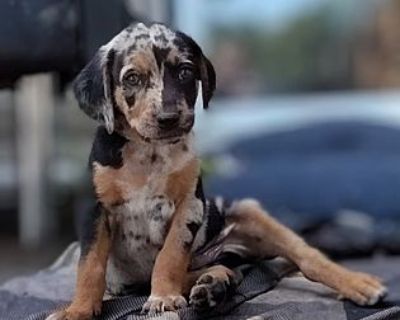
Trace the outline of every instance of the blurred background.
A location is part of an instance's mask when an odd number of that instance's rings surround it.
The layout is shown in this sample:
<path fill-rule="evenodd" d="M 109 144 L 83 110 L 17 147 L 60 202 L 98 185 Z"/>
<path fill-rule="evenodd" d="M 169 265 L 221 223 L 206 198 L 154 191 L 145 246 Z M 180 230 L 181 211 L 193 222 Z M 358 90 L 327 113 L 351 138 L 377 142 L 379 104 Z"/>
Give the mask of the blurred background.
<path fill-rule="evenodd" d="M 252 196 L 261 200 L 271 213 L 335 258 L 366 257 L 378 254 L 400 254 L 400 0 L 295 0 L 287 1 L 237 0 L 4 0 L 0 4 L 0 282 L 13 276 L 30 272 L 46 266 L 76 237 L 76 222 L 90 204 L 87 161 L 96 124 L 80 111 L 70 89 L 71 80 L 99 47 L 132 21 L 162 21 L 189 34 L 200 44 L 216 68 L 218 78 L 216 95 L 206 113 L 199 107 L 196 125 L 198 151 L 203 157 L 206 194 L 221 194 L 228 198 Z"/>

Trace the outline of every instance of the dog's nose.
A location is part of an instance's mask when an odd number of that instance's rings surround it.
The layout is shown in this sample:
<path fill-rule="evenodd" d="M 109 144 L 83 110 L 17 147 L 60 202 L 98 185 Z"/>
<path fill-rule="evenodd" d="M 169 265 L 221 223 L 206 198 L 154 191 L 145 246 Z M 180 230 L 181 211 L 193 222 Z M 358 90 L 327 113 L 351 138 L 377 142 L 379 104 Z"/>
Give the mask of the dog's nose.
<path fill-rule="evenodd" d="M 157 120 L 158 124 L 161 129 L 170 129 L 174 127 L 178 124 L 180 117 L 179 113 L 174 113 L 176 112 L 170 113 L 172 112 L 166 112 L 162 113 L 157 116 Z"/>

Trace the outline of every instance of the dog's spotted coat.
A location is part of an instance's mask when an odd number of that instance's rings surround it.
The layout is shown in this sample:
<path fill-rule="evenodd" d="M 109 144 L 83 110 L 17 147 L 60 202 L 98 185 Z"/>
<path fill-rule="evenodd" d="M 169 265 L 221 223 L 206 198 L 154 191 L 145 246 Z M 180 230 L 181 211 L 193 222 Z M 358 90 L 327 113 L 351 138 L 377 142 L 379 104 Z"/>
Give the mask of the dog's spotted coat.
<path fill-rule="evenodd" d="M 193 145 L 194 107 L 200 82 L 202 87 L 203 104 L 206 109 L 215 89 L 215 73 L 213 67 L 200 48 L 189 36 L 160 24 L 145 25 L 141 23 L 129 26 L 103 47 L 75 79 L 74 90 L 81 108 L 91 117 L 103 123 L 97 131 L 89 161 L 97 203 L 92 213 L 88 213 L 81 239 L 81 258 L 79 263 L 75 296 L 70 306 L 49 316 L 51 320 L 82 320 L 100 314 L 103 296 L 106 290 L 113 295 L 124 294 L 137 284 L 151 283 L 151 295 L 142 310 L 153 312 L 176 309 L 186 305 L 187 298 L 193 306 L 199 310 L 212 308 L 223 302 L 241 279 L 231 268 L 244 259 L 260 259 L 280 255 L 295 262 L 307 278 L 323 283 L 338 291 L 341 295 L 363 305 L 376 303 L 386 292 L 380 280 L 370 275 L 350 271 L 328 260 L 319 251 L 308 246 L 302 239 L 269 216 L 255 200 L 243 200 L 227 205 L 221 199 L 207 200 L 203 193 L 199 165 Z"/>

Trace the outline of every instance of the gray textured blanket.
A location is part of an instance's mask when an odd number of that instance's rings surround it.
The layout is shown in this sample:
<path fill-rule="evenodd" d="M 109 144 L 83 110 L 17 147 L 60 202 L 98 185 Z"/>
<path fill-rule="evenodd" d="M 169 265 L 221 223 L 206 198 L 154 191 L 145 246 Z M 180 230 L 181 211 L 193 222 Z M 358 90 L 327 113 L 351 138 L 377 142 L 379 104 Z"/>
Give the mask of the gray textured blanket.
<path fill-rule="evenodd" d="M 114 319 L 211 319 L 292 320 L 342 320 L 400 320 L 400 258 L 377 258 L 368 260 L 348 262 L 348 266 L 380 275 L 385 279 L 390 291 L 389 296 L 377 306 L 366 308 L 358 307 L 350 302 L 337 300 L 333 291 L 320 284 L 311 282 L 300 276 L 283 277 L 293 270 L 291 265 L 285 261 L 277 259 L 253 265 L 248 265 L 240 267 L 244 278 L 235 295 L 221 307 L 209 314 L 197 314 L 189 307 L 181 310 L 177 313 L 169 312 L 156 316 L 148 316 L 140 315 L 141 306 L 146 300 L 146 296 L 129 296 L 111 299 L 107 299 L 104 303 L 101 319 L 109 320 Z M 76 266 L 79 254 L 79 247 L 74 242 L 52 266 L 29 277 L 23 277 L 12 279 L 0 287 L 0 319 L 19 319 L 42 320 L 53 310 L 66 304 L 72 298 Z"/>

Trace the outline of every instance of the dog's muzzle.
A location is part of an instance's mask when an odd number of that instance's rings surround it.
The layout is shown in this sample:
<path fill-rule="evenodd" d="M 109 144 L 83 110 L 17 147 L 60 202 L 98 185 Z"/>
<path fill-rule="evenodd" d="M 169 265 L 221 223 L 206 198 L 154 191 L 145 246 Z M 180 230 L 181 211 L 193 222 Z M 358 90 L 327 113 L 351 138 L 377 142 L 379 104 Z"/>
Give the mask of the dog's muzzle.
<path fill-rule="evenodd" d="M 157 124 L 158 130 L 157 139 L 161 139 L 161 140 L 180 137 L 188 134 L 191 130 L 194 124 L 194 114 L 182 114 L 179 112 L 163 112 L 156 116 L 155 120 Z"/>
<path fill-rule="evenodd" d="M 157 115 L 157 121 L 158 127 L 162 130 L 171 130 L 175 128 L 179 125 L 180 121 L 180 113 L 176 112 L 164 112 Z"/>

